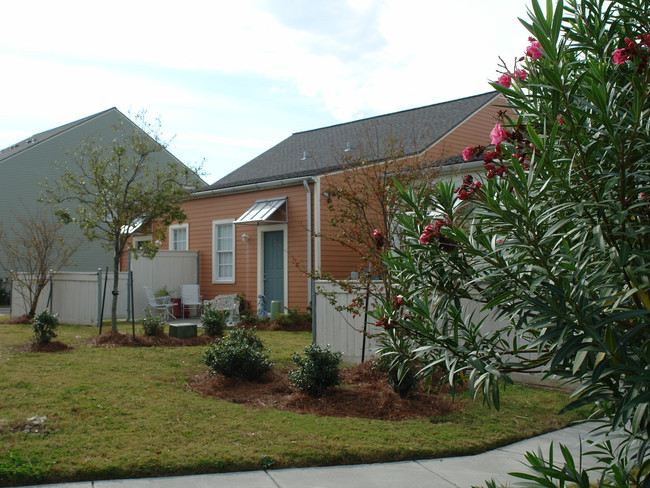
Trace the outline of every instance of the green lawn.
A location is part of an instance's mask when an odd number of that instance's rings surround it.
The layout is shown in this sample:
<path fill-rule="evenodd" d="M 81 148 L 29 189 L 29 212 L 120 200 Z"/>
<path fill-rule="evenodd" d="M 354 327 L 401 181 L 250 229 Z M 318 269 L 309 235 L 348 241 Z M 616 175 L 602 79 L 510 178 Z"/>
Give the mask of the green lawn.
<path fill-rule="evenodd" d="M 61 325 L 57 339 L 76 348 L 72 351 L 57 353 L 24 353 L 15 349 L 31 341 L 31 326 L 0 324 L 0 486 L 53 482 L 248 470 L 272 468 L 390 461 L 458 455 L 479 452 L 567 425 L 574 417 L 555 415 L 568 399 L 563 393 L 514 387 L 505 389 L 501 411 L 491 410 L 476 401 L 462 412 L 442 418 L 392 422 L 351 418 L 320 417 L 280 411 L 255 409 L 199 395 L 187 387 L 189 377 L 206 369 L 200 359 L 206 347 L 150 348 L 91 348 L 82 342 L 98 332 L 94 327 Z M 259 332 L 277 364 L 288 364 L 291 353 L 302 350 L 312 338 L 309 332 Z M 37 434 L 19 429 L 28 417 L 48 417 Z M 120 326 L 127 333 L 131 326 Z"/>

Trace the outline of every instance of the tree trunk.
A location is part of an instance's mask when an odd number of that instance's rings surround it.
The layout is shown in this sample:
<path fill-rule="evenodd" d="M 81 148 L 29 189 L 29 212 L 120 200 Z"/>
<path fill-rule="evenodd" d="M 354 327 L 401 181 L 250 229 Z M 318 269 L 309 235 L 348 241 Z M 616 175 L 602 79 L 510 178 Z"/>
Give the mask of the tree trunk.
<path fill-rule="evenodd" d="M 113 285 L 112 298 L 111 317 L 112 331 L 117 333 L 117 308 L 119 292 L 119 273 L 120 267 L 121 257 L 119 253 L 115 252 L 114 256 L 114 260 L 113 267 L 114 265 L 113 276 Z"/>
<path fill-rule="evenodd" d="M 41 284 L 40 282 L 37 284 L 30 301 L 30 305 L 28 313 L 29 317 L 34 317 L 40 296 L 47 283 L 47 282 Z"/>

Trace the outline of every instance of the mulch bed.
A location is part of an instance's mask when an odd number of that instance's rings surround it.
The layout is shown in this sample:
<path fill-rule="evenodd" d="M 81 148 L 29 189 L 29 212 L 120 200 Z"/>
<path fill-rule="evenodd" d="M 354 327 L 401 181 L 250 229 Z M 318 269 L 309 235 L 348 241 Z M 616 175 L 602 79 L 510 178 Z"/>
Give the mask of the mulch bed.
<path fill-rule="evenodd" d="M 59 341 L 51 341 L 44 344 L 34 342 L 26 344 L 16 350 L 23 352 L 58 352 L 69 351 L 74 349 L 74 347 L 65 344 Z"/>
<path fill-rule="evenodd" d="M 446 395 L 440 395 L 419 391 L 403 399 L 391 389 L 382 373 L 374 370 L 372 362 L 367 362 L 352 368 L 342 368 L 341 373 L 342 385 L 325 392 L 321 398 L 313 398 L 307 395 L 293 391 L 287 378 L 288 369 L 270 371 L 260 383 L 230 379 L 205 372 L 191 378 L 189 387 L 200 394 L 258 408 L 268 408 L 324 416 L 365 418 L 382 420 L 399 421 L 415 418 L 439 417 L 452 412 L 461 410 L 464 402 L 457 400 L 453 401 Z"/>

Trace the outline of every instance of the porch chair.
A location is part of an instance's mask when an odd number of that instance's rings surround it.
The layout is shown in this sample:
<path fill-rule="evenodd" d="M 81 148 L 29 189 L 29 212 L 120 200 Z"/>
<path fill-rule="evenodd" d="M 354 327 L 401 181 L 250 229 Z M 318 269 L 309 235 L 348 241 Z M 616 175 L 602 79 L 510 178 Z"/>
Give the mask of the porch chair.
<path fill-rule="evenodd" d="M 200 317 L 201 311 L 201 297 L 199 293 L 199 285 L 182 285 L 181 289 L 182 311 L 182 317 L 185 318 L 185 310 L 187 306 L 189 312 L 189 307 L 196 307 Z"/>
<path fill-rule="evenodd" d="M 168 319 L 172 320 L 176 318 L 175 317 L 172 312 L 174 304 L 172 302 L 170 296 L 156 297 L 152 290 L 150 286 L 144 286 L 147 297 L 148 302 L 148 306 L 150 309 L 159 313 L 162 311 L 164 319 Z"/>

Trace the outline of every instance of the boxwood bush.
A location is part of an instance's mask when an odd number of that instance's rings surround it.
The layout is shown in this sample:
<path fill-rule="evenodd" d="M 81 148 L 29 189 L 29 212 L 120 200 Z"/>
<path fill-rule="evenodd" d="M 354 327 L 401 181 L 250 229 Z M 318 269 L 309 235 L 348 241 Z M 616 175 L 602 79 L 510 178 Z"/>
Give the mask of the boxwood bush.
<path fill-rule="evenodd" d="M 204 330 L 206 334 L 212 337 L 222 336 L 230 313 L 229 311 L 218 310 L 213 308 L 208 305 L 202 309 L 201 322 Z"/>
<path fill-rule="evenodd" d="M 236 327 L 227 336 L 217 339 L 206 351 L 202 359 L 205 364 L 210 367 L 212 374 L 221 374 L 227 378 L 237 378 L 249 381 L 259 381 L 264 374 L 272 368 L 273 364 L 269 359 L 269 351 L 265 349 L 264 345 L 257 335 L 254 329 L 245 329 L 241 327 Z"/>
<path fill-rule="evenodd" d="M 54 314 L 48 311 L 43 311 L 35 316 L 34 318 L 32 327 L 34 335 L 34 340 L 36 343 L 45 344 L 49 343 L 56 335 L 55 330 L 58 326 L 58 314 Z"/>
<path fill-rule="evenodd" d="M 142 320 L 142 325 L 143 331 L 146 336 L 158 336 L 164 334 L 164 322 L 162 318 L 158 315 L 152 314 L 149 309 L 145 311 L 145 316 Z"/>
<path fill-rule="evenodd" d="M 288 373 L 288 378 L 294 389 L 307 394 L 313 397 L 319 397 L 329 388 L 340 384 L 339 369 L 341 361 L 341 353 L 337 353 L 331 352 L 329 345 L 324 349 L 313 343 L 305 348 L 304 355 L 292 354 L 292 360 L 299 368 Z"/>

